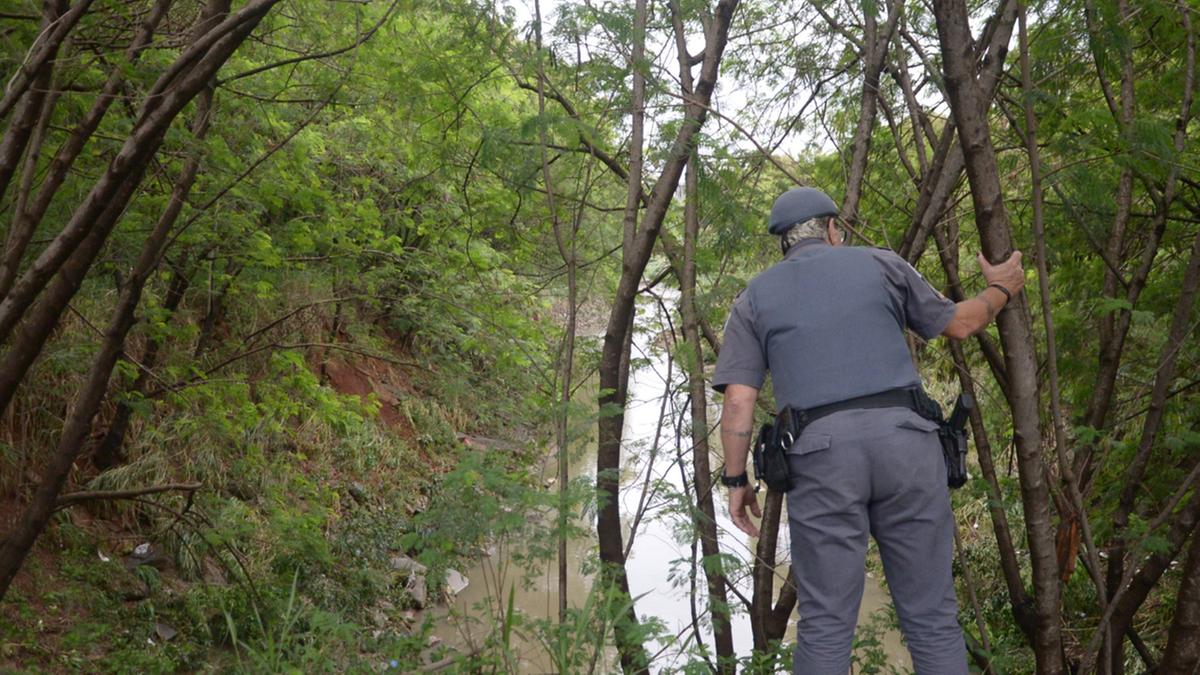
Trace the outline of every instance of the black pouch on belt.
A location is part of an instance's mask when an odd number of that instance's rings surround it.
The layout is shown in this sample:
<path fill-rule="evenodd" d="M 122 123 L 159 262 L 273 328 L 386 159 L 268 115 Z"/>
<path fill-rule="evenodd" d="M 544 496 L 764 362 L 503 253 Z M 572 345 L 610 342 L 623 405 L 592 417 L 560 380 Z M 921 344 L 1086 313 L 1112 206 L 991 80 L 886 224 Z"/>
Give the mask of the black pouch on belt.
<path fill-rule="evenodd" d="M 767 484 L 771 491 L 786 492 L 790 490 L 791 483 L 786 456 L 787 451 L 795 440 L 793 412 L 786 406 L 777 416 L 774 424 L 763 425 L 756 440 L 753 453 L 756 479 Z"/>

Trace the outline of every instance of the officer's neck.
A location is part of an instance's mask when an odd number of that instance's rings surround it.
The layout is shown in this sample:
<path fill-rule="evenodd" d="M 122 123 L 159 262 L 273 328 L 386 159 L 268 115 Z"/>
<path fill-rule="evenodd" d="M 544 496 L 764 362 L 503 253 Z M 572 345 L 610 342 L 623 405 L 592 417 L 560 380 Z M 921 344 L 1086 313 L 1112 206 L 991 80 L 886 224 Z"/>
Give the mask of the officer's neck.
<path fill-rule="evenodd" d="M 802 251 L 811 249 L 815 247 L 826 246 L 831 245 L 822 237 L 808 237 L 799 240 L 789 247 L 784 254 L 784 259 L 790 259 L 796 256 Z"/>

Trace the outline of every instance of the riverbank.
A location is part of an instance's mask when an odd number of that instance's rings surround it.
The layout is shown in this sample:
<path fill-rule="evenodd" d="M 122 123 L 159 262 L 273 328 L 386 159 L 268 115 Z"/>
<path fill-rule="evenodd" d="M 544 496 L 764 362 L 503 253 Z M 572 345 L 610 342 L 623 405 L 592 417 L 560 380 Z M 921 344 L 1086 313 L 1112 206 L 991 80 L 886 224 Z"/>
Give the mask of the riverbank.
<path fill-rule="evenodd" d="M 93 478 L 85 489 L 104 490 L 165 483 L 181 471 L 201 486 L 186 492 L 166 491 L 131 499 L 89 500 L 59 511 L 0 607 L 0 670 L 7 672 L 259 672 L 284 670 L 350 672 L 408 672 L 455 656 L 432 632 L 437 610 L 464 582 L 455 571 L 473 543 L 488 538 L 495 523 L 470 514 L 444 519 L 476 479 L 504 492 L 497 505 L 534 485 L 527 471 L 541 453 L 531 430 L 541 424 L 534 405 L 525 419 L 512 417 L 513 402 L 528 393 L 519 377 L 477 388 L 465 387 L 464 372 L 394 345 L 389 354 L 345 339 L 345 350 L 326 350 L 320 358 L 294 353 L 268 361 L 262 375 L 255 375 L 240 425 L 251 430 L 221 441 L 203 424 L 226 424 L 224 406 L 207 419 L 197 410 L 183 420 L 200 426 L 186 466 L 163 465 L 161 449 L 131 443 L 127 464 Z M 231 390 L 209 388 L 199 392 L 211 397 Z"/>

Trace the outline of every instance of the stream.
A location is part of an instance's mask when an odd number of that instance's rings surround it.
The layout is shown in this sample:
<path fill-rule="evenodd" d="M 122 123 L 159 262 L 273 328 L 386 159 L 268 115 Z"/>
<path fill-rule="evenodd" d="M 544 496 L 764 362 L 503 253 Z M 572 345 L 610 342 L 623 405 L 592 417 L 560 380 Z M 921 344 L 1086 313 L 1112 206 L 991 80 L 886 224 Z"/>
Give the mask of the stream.
<path fill-rule="evenodd" d="M 692 526 L 677 497 L 691 478 L 691 443 L 681 416 L 688 416 L 686 384 L 677 364 L 672 364 L 663 349 L 652 348 L 653 338 L 660 332 L 654 305 L 639 305 L 638 329 L 634 339 L 634 368 L 630 375 L 622 452 L 621 509 L 626 547 L 638 509 L 644 509 L 625 568 L 640 621 L 656 616 L 675 640 L 647 642 L 653 672 L 675 672 L 687 664 L 694 638 L 692 627 L 692 546 L 688 534 Z M 523 583 L 524 570 L 514 560 L 520 541 L 490 547 L 465 573 L 471 584 L 459 594 L 435 631 L 436 637 L 461 650 L 473 649 L 492 628 L 494 612 L 485 608 L 507 601 L 512 592 L 514 606 L 530 618 L 557 618 L 557 569 L 554 560 L 532 577 L 532 584 Z M 590 534 L 568 541 L 568 604 L 578 608 L 585 602 L 593 578 L 582 571 L 595 556 L 594 512 L 588 512 L 580 522 Z M 724 492 L 718 488 L 720 495 L 715 501 L 721 551 L 743 560 L 745 573 L 735 584 L 747 598 L 752 592 L 748 571 L 755 541 L 732 525 Z M 553 670 L 543 645 L 518 633 L 513 642 L 518 672 L 539 673 Z M 889 610 L 890 601 L 876 574 L 869 571 L 859 618 L 859 636 L 872 614 Z M 897 631 L 889 629 L 878 635 L 888 663 L 899 672 L 911 672 L 911 661 Z M 750 654 L 753 644 L 749 614 L 737 610 L 741 601 L 731 595 L 734 647 L 740 657 Z M 596 447 L 594 436 L 571 457 L 570 476 L 595 476 Z M 695 610 L 703 615 L 706 607 L 706 584 L 702 570 L 695 569 Z M 597 668 L 598 672 L 619 672 L 615 651 L 610 645 Z M 553 455 L 541 467 L 548 489 L 557 489 L 552 480 L 558 471 Z M 711 467 L 722 465 L 718 435 L 713 433 Z M 785 510 L 779 545 L 780 556 L 786 556 L 788 542 Z M 721 410 L 710 403 L 709 424 L 714 425 Z M 795 611 L 784 642 L 794 642 Z M 711 628 L 703 629 L 700 636 L 711 650 Z M 777 573 L 787 574 L 786 559 Z M 677 430 L 686 431 L 680 440 Z"/>

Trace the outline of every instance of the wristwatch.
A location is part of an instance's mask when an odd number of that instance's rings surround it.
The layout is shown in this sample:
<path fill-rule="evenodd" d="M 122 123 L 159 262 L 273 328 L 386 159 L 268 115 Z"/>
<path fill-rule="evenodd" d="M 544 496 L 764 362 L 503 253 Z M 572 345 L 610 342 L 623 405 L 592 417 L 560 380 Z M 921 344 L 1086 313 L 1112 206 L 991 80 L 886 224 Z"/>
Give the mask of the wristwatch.
<path fill-rule="evenodd" d="M 745 471 L 737 476 L 727 476 L 723 471 L 720 479 L 723 486 L 730 488 L 737 488 L 749 485 L 748 475 Z"/>

